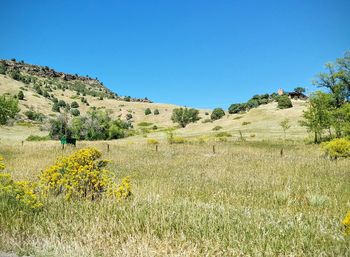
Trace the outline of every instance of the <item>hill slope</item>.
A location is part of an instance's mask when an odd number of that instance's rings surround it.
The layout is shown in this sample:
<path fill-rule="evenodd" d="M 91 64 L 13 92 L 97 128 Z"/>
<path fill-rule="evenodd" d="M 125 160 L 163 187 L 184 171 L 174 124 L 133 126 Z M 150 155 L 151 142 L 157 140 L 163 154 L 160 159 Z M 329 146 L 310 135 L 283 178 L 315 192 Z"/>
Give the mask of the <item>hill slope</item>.
<path fill-rule="evenodd" d="M 24 92 L 24 100 L 19 101 L 21 110 L 19 117 L 23 120 L 28 120 L 24 113 L 30 109 L 43 114 L 47 117 L 57 117 L 59 113 L 52 111 L 54 97 L 70 105 L 75 100 L 79 105 L 79 111 L 83 115 L 93 106 L 97 108 L 102 108 L 110 111 L 112 117 L 125 120 L 128 115 L 132 115 L 131 121 L 136 129 L 141 128 L 140 123 L 145 122 L 149 123 L 149 127 L 154 125 L 164 129 L 176 126 L 171 120 L 172 110 L 178 106 L 169 104 L 153 103 L 146 99 L 127 98 L 118 96 L 108 89 L 102 83 L 95 79 L 56 72 L 48 68 L 7 61 L 7 70 L 6 75 L 0 75 L 0 94 L 17 95 L 20 90 Z M 301 118 L 302 113 L 305 108 L 305 101 L 293 100 L 293 108 L 282 110 L 278 109 L 275 102 L 262 105 L 243 114 L 228 114 L 219 120 L 208 122 L 210 110 L 199 110 L 201 120 L 194 124 L 189 124 L 186 128 L 176 129 L 174 133 L 184 137 L 214 136 L 218 133 L 224 131 L 231 133 L 235 137 L 240 137 L 241 132 L 244 138 L 259 139 L 282 137 L 283 132 L 279 124 L 283 119 L 288 118 L 292 126 L 288 131 L 288 136 L 295 138 L 305 137 L 306 133 L 305 129 L 299 126 L 298 122 Z M 43 134 L 47 132 L 40 132 L 36 126 L 22 128 L 0 128 L 1 137 L 8 138 L 24 139 L 30 134 Z M 156 132 L 148 135 L 148 137 L 165 138 L 165 132 Z M 145 108 L 150 108 L 152 113 L 145 116 Z M 155 109 L 159 109 L 159 115 L 152 114 Z M 19 72 L 19 77 L 15 76 L 14 72 Z M 213 130 L 214 127 L 220 127 L 217 131 Z"/>

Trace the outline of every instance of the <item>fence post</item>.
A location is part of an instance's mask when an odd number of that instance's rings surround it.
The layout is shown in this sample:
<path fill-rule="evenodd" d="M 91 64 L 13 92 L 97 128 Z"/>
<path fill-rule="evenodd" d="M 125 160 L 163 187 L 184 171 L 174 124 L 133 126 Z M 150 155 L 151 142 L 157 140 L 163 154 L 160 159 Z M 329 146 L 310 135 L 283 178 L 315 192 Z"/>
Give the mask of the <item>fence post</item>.
<path fill-rule="evenodd" d="M 283 157 L 284 153 L 284 149 L 282 147 L 280 151 L 280 156 Z"/>
<path fill-rule="evenodd" d="M 21 143 L 23 147 L 24 144 L 24 141 L 22 139 Z"/>
<path fill-rule="evenodd" d="M 111 151 L 110 150 L 110 147 L 108 143 L 107 144 L 107 152 Z"/>
<path fill-rule="evenodd" d="M 158 147 L 157 143 L 155 148 L 156 152 L 158 152 Z"/>
<path fill-rule="evenodd" d="M 215 145 L 214 146 L 213 144 L 212 149 L 214 155 L 216 153 L 215 149 Z"/>

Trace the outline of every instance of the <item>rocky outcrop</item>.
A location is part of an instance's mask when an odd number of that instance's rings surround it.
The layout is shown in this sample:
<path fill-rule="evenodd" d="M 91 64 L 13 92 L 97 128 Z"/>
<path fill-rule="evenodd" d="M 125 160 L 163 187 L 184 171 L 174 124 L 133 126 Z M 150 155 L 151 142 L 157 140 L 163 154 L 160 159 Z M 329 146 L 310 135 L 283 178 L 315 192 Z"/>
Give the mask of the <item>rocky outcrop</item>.
<path fill-rule="evenodd" d="M 112 93 L 112 91 L 105 87 L 102 82 L 100 82 L 96 77 L 95 79 L 88 76 L 80 76 L 77 74 L 69 74 L 62 72 L 58 72 L 52 69 L 47 66 L 43 66 L 28 64 L 22 61 L 18 62 L 15 60 L 0 60 L 6 67 L 7 73 L 14 71 L 18 71 L 26 73 L 32 75 L 45 78 L 59 78 L 65 81 L 81 81 L 88 85 L 96 85 L 94 86 L 105 88 L 107 92 Z M 142 98 L 122 97 L 116 96 L 116 100 L 122 100 L 134 102 L 143 102 L 150 103 L 153 102 L 146 98 Z"/>

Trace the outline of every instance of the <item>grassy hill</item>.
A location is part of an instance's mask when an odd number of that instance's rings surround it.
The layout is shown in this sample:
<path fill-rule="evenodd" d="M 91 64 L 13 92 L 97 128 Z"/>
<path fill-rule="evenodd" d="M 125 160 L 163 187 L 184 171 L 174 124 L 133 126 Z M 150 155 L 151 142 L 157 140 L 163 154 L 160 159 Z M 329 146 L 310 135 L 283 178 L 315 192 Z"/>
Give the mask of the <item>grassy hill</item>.
<path fill-rule="evenodd" d="M 164 131 L 177 126 L 171 120 L 172 110 L 180 106 L 169 104 L 153 103 L 147 99 L 139 99 L 128 97 L 120 97 L 104 86 L 102 82 L 91 78 L 57 72 L 44 67 L 19 63 L 7 60 L 7 70 L 6 75 L 0 75 L 0 94 L 17 95 L 19 91 L 23 91 L 25 99 L 19 101 L 20 108 L 19 119 L 27 123 L 29 121 L 24 112 L 30 110 L 44 114 L 47 119 L 56 117 L 60 114 L 52 110 L 54 99 L 62 100 L 69 105 L 75 100 L 79 105 L 79 110 L 82 116 L 92 107 L 109 110 L 113 118 L 127 119 L 127 115 L 132 115 L 131 121 L 135 129 L 140 129 L 144 132 L 151 132 L 146 136 L 159 139 L 167 137 Z M 210 121 L 211 110 L 199 109 L 200 120 L 194 124 L 190 124 L 185 128 L 175 128 L 174 133 L 178 136 L 187 138 L 208 137 L 213 137 L 220 132 L 228 132 L 235 139 L 242 136 L 247 139 L 258 140 L 270 138 L 279 138 L 283 136 L 283 132 L 279 124 L 283 119 L 288 118 L 292 125 L 288 132 L 288 137 L 297 138 L 305 137 L 307 131 L 298 124 L 305 106 L 305 101 L 299 100 L 293 100 L 293 108 L 281 110 L 277 108 L 277 104 L 273 102 L 260 106 L 242 114 L 227 114 L 222 118 L 215 121 Z M 24 139 L 31 134 L 48 134 L 44 131 L 40 131 L 38 126 L 29 124 L 29 126 L 17 126 L 10 128 L 0 128 L 2 138 L 8 138 Z M 160 132 L 146 131 L 156 124 Z M 145 115 L 145 109 L 151 108 L 152 114 Z M 155 109 L 159 109 L 159 116 L 153 113 Z M 12 75 L 15 71 L 19 72 L 19 77 Z M 145 137 L 145 133 L 141 133 L 140 138 Z"/>

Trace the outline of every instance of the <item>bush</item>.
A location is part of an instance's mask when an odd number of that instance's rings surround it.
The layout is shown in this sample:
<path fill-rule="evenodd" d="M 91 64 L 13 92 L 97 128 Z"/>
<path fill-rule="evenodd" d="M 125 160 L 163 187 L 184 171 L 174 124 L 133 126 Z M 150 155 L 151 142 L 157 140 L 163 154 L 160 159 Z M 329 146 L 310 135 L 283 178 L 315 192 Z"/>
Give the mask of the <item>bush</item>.
<path fill-rule="evenodd" d="M 225 113 L 223 109 L 221 108 L 215 108 L 211 114 L 211 118 L 212 120 L 216 120 L 221 119 L 224 115 L 225 117 Z"/>
<path fill-rule="evenodd" d="M 200 119 L 198 115 L 199 115 L 199 111 L 195 109 L 191 108 L 191 109 L 180 107 L 182 108 L 175 108 L 173 111 L 172 116 L 171 118 L 174 123 L 178 123 L 183 128 L 190 123 L 193 123 Z"/>
<path fill-rule="evenodd" d="M 133 118 L 132 114 L 128 113 L 126 116 L 126 120 L 131 120 Z"/>
<path fill-rule="evenodd" d="M 242 121 L 242 124 L 243 126 L 251 124 L 251 122 L 244 121 L 243 123 Z"/>
<path fill-rule="evenodd" d="M 11 97 L 3 95 L 1 96 L 0 97 L 0 125 L 2 125 L 6 124 L 8 120 L 15 117 L 16 115 L 20 110 L 20 109 L 18 106 L 18 100 L 12 97 Z"/>
<path fill-rule="evenodd" d="M 339 138 L 341 139 L 335 139 L 329 142 L 325 143 L 324 142 L 321 146 L 326 155 L 333 159 L 336 159 L 340 157 L 350 157 L 350 140 L 343 138 Z"/>
<path fill-rule="evenodd" d="M 50 140 L 50 137 L 48 136 L 41 136 L 35 135 L 31 135 L 27 137 L 26 140 L 27 141 L 45 141 Z"/>
<path fill-rule="evenodd" d="M 23 91 L 19 91 L 18 95 L 17 96 L 19 100 L 24 100 L 24 95 Z"/>
<path fill-rule="evenodd" d="M 158 109 L 155 109 L 153 113 L 155 114 L 153 115 L 159 115 L 160 113 Z"/>
<path fill-rule="evenodd" d="M 211 130 L 216 131 L 223 129 L 222 128 L 222 126 L 216 126 Z"/>
<path fill-rule="evenodd" d="M 6 64 L 2 61 L 0 61 L 0 74 L 1 74 L 5 75 L 7 70 L 7 68 Z"/>
<path fill-rule="evenodd" d="M 109 127 L 108 132 L 108 139 L 115 139 L 124 138 L 125 136 L 125 130 L 121 128 L 121 127 L 116 124 L 113 124 Z"/>
<path fill-rule="evenodd" d="M 232 135 L 230 133 L 226 132 L 220 132 L 215 135 L 217 137 L 231 137 Z"/>
<path fill-rule="evenodd" d="M 293 107 L 292 103 L 288 96 L 284 95 L 283 95 L 281 96 L 280 96 L 276 99 L 278 103 L 278 108 L 281 109 L 285 109 Z"/>
<path fill-rule="evenodd" d="M 74 100 L 71 104 L 71 108 L 79 108 L 79 104 L 75 101 Z"/>
<path fill-rule="evenodd" d="M 243 104 L 237 103 L 239 104 L 231 104 L 228 110 L 228 111 L 230 114 L 234 114 L 246 111 L 246 106 L 247 105 Z"/>
<path fill-rule="evenodd" d="M 108 162 L 105 160 L 100 160 L 101 152 L 94 148 L 86 148 L 78 151 L 67 157 L 64 157 L 60 159 L 52 166 L 42 172 L 40 176 L 40 186 L 46 194 L 60 195 L 61 194 L 65 196 L 65 199 L 77 198 L 81 198 L 94 200 L 100 198 L 104 195 L 115 197 L 118 199 L 125 199 L 131 195 L 131 189 L 130 182 L 128 177 L 124 178 L 121 185 L 115 185 L 113 173 L 105 168 Z"/>
<path fill-rule="evenodd" d="M 29 119 L 33 121 L 40 121 L 40 122 L 44 120 L 45 119 L 45 115 L 41 113 L 37 112 L 35 112 L 35 111 L 31 109 L 29 110 L 24 113 L 27 117 Z"/>
<path fill-rule="evenodd" d="M 144 115 L 148 115 L 152 113 L 150 108 L 146 108 L 144 113 L 146 114 Z"/>
<path fill-rule="evenodd" d="M 77 109 L 71 109 L 70 112 L 73 116 L 80 116 L 80 111 Z"/>
<path fill-rule="evenodd" d="M 66 105 L 65 101 L 63 100 L 59 100 L 58 102 L 58 106 L 61 107 L 65 107 Z"/>
<path fill-rule="evenodd" d="M 52 111 L 55 112 L 60 112 L 60 107 L 58 103 L 59 102 L 54 102 L 53 106 L 52 107 Z"/>

